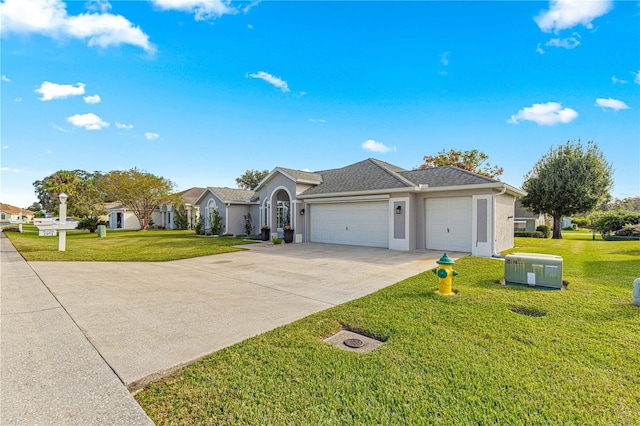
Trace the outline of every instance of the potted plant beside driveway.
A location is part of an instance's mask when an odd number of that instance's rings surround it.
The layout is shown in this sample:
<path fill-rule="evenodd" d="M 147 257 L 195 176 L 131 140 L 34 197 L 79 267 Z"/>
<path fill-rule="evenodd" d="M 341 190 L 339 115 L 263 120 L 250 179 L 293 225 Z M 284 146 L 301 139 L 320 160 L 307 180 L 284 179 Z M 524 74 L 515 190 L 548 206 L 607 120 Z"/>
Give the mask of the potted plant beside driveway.
<path fill-rule="evenodd" d="M 284 242 L 287 243 L 292 243 L 293 241 L 294 230 L 292 229 L 290 225 L 286 225 L 283 230 L 284 234 Z"/>
<path fill-rule="evenodd" d="M 261 240 L 264 241 L 269 241 L 270 239 L 270 229 L 268 226 L 264 225 L 263 225 L 261 229 Z"/>

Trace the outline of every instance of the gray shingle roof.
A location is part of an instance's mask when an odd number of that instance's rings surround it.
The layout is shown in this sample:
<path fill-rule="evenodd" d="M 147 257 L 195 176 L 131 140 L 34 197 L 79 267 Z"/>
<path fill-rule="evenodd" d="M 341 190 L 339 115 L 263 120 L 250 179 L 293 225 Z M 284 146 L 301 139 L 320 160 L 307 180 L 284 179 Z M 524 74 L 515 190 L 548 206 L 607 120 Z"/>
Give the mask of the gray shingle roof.
<path fill-rule="evenodd" d="M 251 202 L 255 198 L 256 194 L 255 192 L 250 190 L 238 189 L 223 187 L 208 187 L 208 189 L 214 193 L 225 202 Z"/>
<path fill-rule="evenodd" d="M 296 179 L 296 181 L 303 181 L 306 183 L 316 184 L 317 185 L 323 182 L 322 174 L 298 170 L 281 167 L 277 167 L 277 168 L 287 173 Z"/>
<path fill-rule="evenodd" d="M 187 190 L 180 192 L 181 200 L 183 204 L 193 204 L 196 200 L 205 190 L 205 188 L 199 187 L 194 187 Z"/>
<path fill-rule="evenodd" d="M 428 187 L 435 187 L 452 186 L 482 184 L 491 183 L 497 183 L 500 181 L 452 166 L 444 166 L 438 167 L 399 172 L 400 175 L 415 183 L 415 186 L 421 185 L 428 185 Z"/>
<path fill-rule="evenodd" d="M 404 170 L 396 166 L 374 159 L 369 159 L 341 168 L 316 172 L 322 176 L 322 184 L 308 189 L 301 194 L 304 195 L 314 195 L 335 193 L 380 190 L 396 188 L 407 188 L 415 186 L 397 173 Z"/>

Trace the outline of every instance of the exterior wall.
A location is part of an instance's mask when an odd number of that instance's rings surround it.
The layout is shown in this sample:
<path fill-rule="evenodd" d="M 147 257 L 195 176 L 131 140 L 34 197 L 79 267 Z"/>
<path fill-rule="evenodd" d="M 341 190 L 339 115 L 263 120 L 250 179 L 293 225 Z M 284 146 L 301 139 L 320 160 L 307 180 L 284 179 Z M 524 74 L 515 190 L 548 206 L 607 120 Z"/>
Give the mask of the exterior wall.
<path fill-rule="evenodd" d="M 496 197 L 495 208 L 495 251 L 500 252 L 514 247 L 514 220 L 513 215 L 514 209 L 515 197 L 505 194 L 500 196 Z"/>
<path fill-rule="evenodd" d="M 260 217 L 260 206 L 257 204 L 247 205 L 248 212 L 251 214 L 251 220 L 253 229 L 252 230 L 252 235 L 260 234 L 261 230 Z M 244 226 L 243 229 L 244 231 Z"/>
<path fill-rule="evenodd" d="M 242 234 L 246 234 L 245 227 L 245 220 L 244 216 L 250 212 L 250 205 L 242 204 L 232 204 L 226 207 L 226 212 L 225 216 L 228 220 L 225 224 L 225 233 L 229 233 L 235 235 Z M 255 220 L 253 220 L 253 214 L 252 219 L 254 230 L 256 229 Z"/>
<path fill-rule="evenodd" d="M 166 224 L 164 220 L 164 212 L 163 212 L 158 209 L 157 209 L 152 212 L 151 221 L 152 219 L 152 225 L 149 226 L 150 230 L 152 228 L 166 227 Z"/>

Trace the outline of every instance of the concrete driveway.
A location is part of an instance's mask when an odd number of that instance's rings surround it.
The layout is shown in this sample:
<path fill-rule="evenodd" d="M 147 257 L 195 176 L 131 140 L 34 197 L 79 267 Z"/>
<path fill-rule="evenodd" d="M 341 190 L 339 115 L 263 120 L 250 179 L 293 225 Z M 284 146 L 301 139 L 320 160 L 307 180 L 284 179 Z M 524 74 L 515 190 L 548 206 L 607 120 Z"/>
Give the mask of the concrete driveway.
<path fill-rule="evenodd" d="M 434 267 L 442 252 L 417 251 L 399 252 L 384 249 L 304 243 L 277 246 L 266 244 L 250 246 L 247 251 L 162 263 L 64 262 L 30 262 L 31 266 L 122 381 L 132 391 L 184 365 L 215 351 L 314 313 L 365 295 Z M 448 253 L 454 260 L 464 254 Z"/>

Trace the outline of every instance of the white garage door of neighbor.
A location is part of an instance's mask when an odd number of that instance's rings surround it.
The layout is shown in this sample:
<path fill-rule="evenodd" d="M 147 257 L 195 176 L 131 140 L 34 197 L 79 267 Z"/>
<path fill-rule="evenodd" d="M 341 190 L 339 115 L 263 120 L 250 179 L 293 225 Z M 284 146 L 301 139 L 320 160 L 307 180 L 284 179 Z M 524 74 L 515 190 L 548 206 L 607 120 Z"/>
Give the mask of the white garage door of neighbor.
<path fill-rule="evenodd" d="M 455 251 L 471 252 L 472 246 L 472 197 L 456 197 L 452 198 L 426 199 L 426 240 L 428 249 L 446 250 Z"/>
<path fill-rule="evenodd" d="M 388 248 L 389 224 L 389 205 L 387 200 L 383 202 L 362 202 L 344 203 L 314 204 L 310 206 L 310 240 L 315 242 Z"/>

